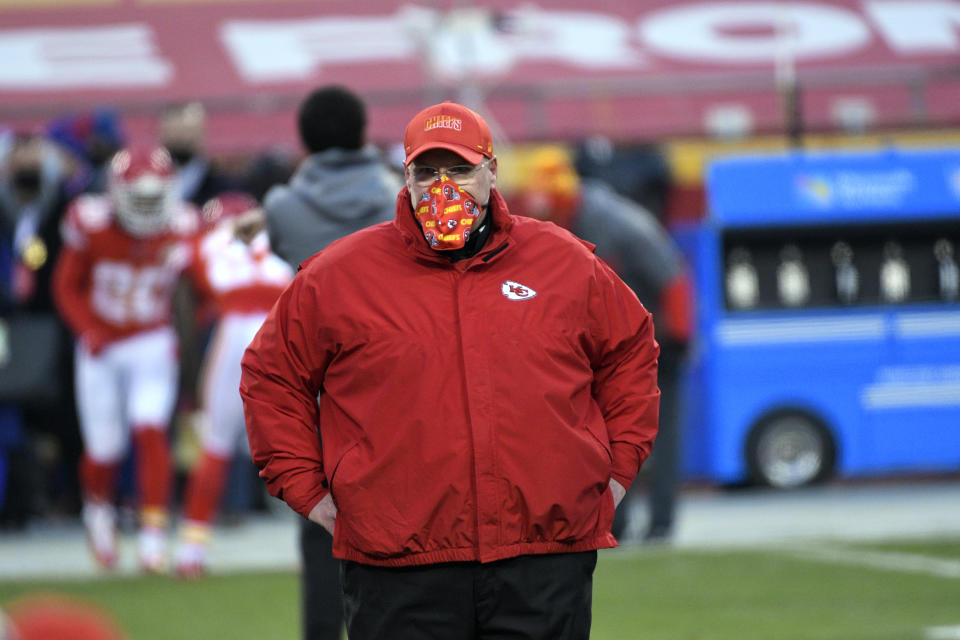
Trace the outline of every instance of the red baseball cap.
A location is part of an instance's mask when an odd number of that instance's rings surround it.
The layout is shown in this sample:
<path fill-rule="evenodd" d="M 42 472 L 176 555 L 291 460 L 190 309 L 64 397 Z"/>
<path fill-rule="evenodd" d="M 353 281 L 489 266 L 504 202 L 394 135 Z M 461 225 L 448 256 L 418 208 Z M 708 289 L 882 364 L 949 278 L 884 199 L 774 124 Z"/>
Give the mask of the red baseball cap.
<path fill-rule="evenodd" d="M 449 100 L 420 111 L 407 125 L 404 137 L 405 166 L 426 150 L 441 148 L 449 150 L 461 156 L 471 164 L 478 164 L 485 158 L 493 158 L 491 133 L 489 127 L 480 115 L 468 108 Z"/>

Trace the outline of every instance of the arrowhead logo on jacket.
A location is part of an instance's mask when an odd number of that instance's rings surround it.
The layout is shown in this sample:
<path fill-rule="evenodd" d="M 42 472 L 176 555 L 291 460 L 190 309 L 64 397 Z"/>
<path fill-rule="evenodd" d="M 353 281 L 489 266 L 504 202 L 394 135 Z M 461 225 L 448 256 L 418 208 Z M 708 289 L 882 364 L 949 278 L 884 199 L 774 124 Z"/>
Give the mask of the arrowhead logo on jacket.
<path fill-rule="evenodd" d="M 501 286 L 501 291 L 504 296 L 511 300 L 526 300 L 534 297 L 538 294 L 536 291 L 522 284 L 512 281 L 505 281 Z"/>

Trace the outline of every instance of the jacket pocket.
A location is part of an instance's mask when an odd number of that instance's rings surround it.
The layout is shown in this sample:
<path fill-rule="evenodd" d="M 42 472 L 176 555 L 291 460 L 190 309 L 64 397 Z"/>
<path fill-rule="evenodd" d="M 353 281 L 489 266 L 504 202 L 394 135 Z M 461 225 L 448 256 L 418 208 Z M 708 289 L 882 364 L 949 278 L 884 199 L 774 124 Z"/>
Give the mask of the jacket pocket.
<path fill-rule="evenodd" d="M 599 448 L 603 451 L 609 462 L 612 466 L 612 451 L 607 431 L 605 425 L 600 419 L 596 421 L 588 421 L 585 426 L 585 429 L 595 442 Z"/>
<path fill-rule="evenodd" d="M 357 447 L 360 441 L 356 440 L 346 448 L 337 460 L 331 472 L 327 473 L 327 479 L 332 493 L 334 490 L 336 477 L 344 461 Z"/>

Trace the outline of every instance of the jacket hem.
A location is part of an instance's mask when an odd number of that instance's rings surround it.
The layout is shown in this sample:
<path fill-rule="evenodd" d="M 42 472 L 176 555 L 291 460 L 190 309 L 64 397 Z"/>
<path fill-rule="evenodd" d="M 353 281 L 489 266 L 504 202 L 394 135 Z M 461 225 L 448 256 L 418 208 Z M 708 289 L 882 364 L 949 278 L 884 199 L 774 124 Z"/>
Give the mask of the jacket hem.
<path fill-rule="evenodd" d="M 487 563 L 524 555 L 536 555 L 562 553 L 571 553 L 617 547 L 619 545 L 611 533 L 607 533 L 572 543 L 550 542 L 524 542 L 497 547 L 482 551 L 476 547 L 448 549 L 383 558 L 369 555 L 357 550 L 351 549 L 345 551 L 334 549 L 334 556 L 341 560 L 346 560 L 374 566 L 393 567 L 414 566 L 455 562 L 474 562 Z"/>

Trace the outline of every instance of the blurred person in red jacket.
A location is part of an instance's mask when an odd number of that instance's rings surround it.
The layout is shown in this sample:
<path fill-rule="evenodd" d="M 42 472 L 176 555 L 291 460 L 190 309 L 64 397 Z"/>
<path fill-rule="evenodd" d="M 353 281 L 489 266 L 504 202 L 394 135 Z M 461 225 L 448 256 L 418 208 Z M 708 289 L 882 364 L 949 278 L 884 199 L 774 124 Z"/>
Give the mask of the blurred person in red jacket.
<path fill-rule="evenodd" d="M 616 508 L 650 450 L 657 430 L 656 345 L 652 320 L 635 295 L 583 242 L 556 226 L 511 215 L 496 188 L 498 167 L 489 129 L 481 115 L 447 101 L 419 112 L 409 123 L 404 134 L 406 187 L 399 192 L 395 218 L 344 237 L 309 259 L 280 298 L 243 357 L 241 388 L 252 455 L 271 493 L 333 533 L 333 552 L 340 559 L 345 618 L 350 638 L 489 638 L 511 636 L 557 640 L 588 638 L 596 550 L 617 545 L 610 529 Z"/>
<path fill-rule="evenodd" d="M 534 151 L 529 159 L 528 176 L 511 199 L 517 213 L 553 222 L 596 246 L 596 254 L 610 266 L 636 294 L 653 315 L 660 352 L 658 364 L 658 385 L 661 391 L 660 421 L 655 454 L 649 463 L 652 468 L 648 520 L 645 535 L 647 541 L 667 541 L 672 532 L 679 475 L 679 419 L 681 366 L 692 334 L 692 286 L 690 276 L 678 247 L 653 213 L 616 192 L 602 180 L 579 178 L 567 152 L 560 147 L 546 146 Z M 613 526 L 614 535 L 619 538 L 626 530 L 629 499 L 624 509 L 619 510 Z"/>
<path fill-rule="evenodd" d="M 82 514 L 93 556 L 102 567 L 112 569 L 117 561 L 115 497 L 117 474 L 132 431 L 140 504 L 138 551 L 140 566 L 150 573 L 164 570 L 166 562 L 166 532 L 172 477 L 167 430 L 177 397 L 178 343 L 172 324 L 172 296 L 177 280 L 190 261 L 190 241 L 198 228 L 198 212 L 176 196 L 172 161 L 164 149 L 122 149 L 111 161 L 108 195 L 82 195 L 71 203 L 63 228 L 64 246 L 54 272 L 54 296 L 62 317 L 76 337 L 76 378 L 78 411 L 85 450 L 80 473 L 84 504 Z"/>
<path fill-rule="evenodd" d="M 187 272 L 194 289 L 202 300 L 211 301 L 217 318 L 211 341 L 207 348 L 200 387 L 200 416 L 198 434 L 202 449 L 201 458 L 191 471 L 187 484 L 175 568 L 179 577 L 194 578 L 205 573 L 211 525 L 223 495 L 230 464 L 244 428 L 243 406 L 238 391 L 241 371 L 240 361 L 244 351 L 262 324 L 274 302 L 293 277 L 293 269 L 270 250 L 264 213 L 250 196 L 237 192 L 227 192 L 204 204 L 202 218 L 209 229 L 198 238 L 193 252 L 194 258 Z"/>

